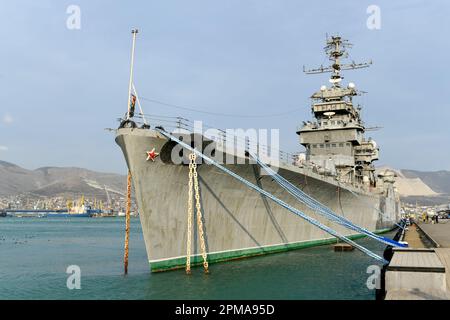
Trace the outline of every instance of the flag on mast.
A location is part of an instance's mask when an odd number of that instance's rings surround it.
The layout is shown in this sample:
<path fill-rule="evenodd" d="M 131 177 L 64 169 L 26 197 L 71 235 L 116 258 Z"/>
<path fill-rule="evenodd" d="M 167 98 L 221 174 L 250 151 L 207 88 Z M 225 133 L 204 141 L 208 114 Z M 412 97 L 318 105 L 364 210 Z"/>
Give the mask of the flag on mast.
<path fill-rule="evenodd" d="M 129 116 L 130 118 L 134 116 L 135 107 L 136 101 L 136 96 L 133 94 L 131 94 L 130 99 L 129 108 L 130 112 L 129 110 Z"/>

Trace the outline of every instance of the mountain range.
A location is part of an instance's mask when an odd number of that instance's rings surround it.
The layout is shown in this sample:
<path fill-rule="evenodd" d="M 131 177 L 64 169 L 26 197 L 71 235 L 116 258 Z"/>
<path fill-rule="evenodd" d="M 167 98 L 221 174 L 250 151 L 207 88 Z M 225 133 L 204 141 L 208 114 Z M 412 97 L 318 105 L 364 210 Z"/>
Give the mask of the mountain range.
<path fill-rule="evenodd" d="M 396 184 L 403 201 L 411 203 L 418 203 L 424 205 L 446 204 L 450 203 L 450 171 L 443 170 L 430 172 L 424 171 L 408 170 L 405 169 L 401 170 L 393 170 L 397 172 Z"/>
<path fill-rule="evenodd" d="M 101 173 L 81 168 L 69 167 L 44 167 L 33 170 L 29 170 L 8 162 L 0 161 L 0 196 L 6 196 L 24 194 L 47 197 L 56 196 L 79 195 L 83 194 L 90 197 L 106 198 L 106 194 L 105 187 L 110 193 L 123 195 L 126 189 L 126 176 L 112 173 Z"/>
<path fill-rule="evenodd" d="M 53 196 L 73 196 L 83 194 L 90 197 L 105 198 L 106 194 L 105 188 L 111 193 L 123 196 L 126 189 L 126 176 L 112 173 L 103 173 L 81 168 L 71 167 L 44 167 L 33 170 L 29 170 L 8 162 L 0 161 L 0 196 L 7 196 L 27 193 L 31 195 L 48 197 Z M 424 205 L 450 203 L 450 171 L 439 171 L 431 172 L 401 169 L 401 170 L 389 168 L 397 173 L 396 186 L 401 196 L 402 200 L 411 203 L 417 202 Z M 388 168 L 382 166 L 378 171 Z"/>

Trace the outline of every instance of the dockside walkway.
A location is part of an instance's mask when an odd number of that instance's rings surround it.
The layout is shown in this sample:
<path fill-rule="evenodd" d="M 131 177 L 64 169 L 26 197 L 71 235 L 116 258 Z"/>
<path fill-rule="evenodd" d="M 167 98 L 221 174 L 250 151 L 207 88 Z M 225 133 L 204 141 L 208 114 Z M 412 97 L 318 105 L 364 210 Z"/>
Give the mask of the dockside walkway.
<path fill-rule="evenodd" d="M 439 220 L 439 224 L 425 223 L 419 223 L 409 226 L 405 234 L 404 241 L 408 242 L 409 247 L 405 249 L 402 248 L 394 249 L 394 254 L 389 264 L 386 269 L 385 278 L 386 300 L 450 300 L 450 220 Z"/>
<path fill-rule="evenodd" d="M 429 238 L 429 239 L 434 242 L 435 247 L 450 248 L 450 219 L 439 219 L 439 223 L 435 224 L 429 223 L 419 223 L 418 226 Z"/>

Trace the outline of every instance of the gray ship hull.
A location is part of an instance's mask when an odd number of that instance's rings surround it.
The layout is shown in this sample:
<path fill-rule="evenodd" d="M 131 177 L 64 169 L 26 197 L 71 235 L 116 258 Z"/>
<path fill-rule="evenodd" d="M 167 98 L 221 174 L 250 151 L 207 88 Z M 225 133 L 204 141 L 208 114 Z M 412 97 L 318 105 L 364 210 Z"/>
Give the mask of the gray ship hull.
<path fill-rule="evenodd" d="M 333 237 L 298 217 L 211 165 L 202 164 L 198 168 L 206 246 L 210 263 L 336 242 Z M 188 180 L 188 166 L 169 164 L 162 161 L 162 154 L 153 161 L 147 161 L 147 151 L 154 149 L 159 153 L 168 140 L 154 130 L 122 128 L 117 131 L 116 141 L 121 148 L 132 175 L 135 195 L 140 214 L 140 218 L 151 271 L 161 271 L 184 267 L 186 260 Z M 323 176 L 292 165 L 280 165 L 280 174 L 301 189 L 333 210 L 360 226 L 376 232 L 382 232 L 392 229 L 399 216 L 399 203 L 392 190 L 382 194 L 362 190 L 340 184 L 332 177 Z M 256 164 L 234 164 L 226 167 L 249 181 L 258 185 L 282 200 L 304 212 L 341 233 L 354 239 L 361 236 L 338 225 L 330 223 L 293 198 L 268 176 L 261 175 Z M 192 258 L 193 264 L 201 262 L 200 245 L 195 231 L 192 252 L 196 255 Z"/>

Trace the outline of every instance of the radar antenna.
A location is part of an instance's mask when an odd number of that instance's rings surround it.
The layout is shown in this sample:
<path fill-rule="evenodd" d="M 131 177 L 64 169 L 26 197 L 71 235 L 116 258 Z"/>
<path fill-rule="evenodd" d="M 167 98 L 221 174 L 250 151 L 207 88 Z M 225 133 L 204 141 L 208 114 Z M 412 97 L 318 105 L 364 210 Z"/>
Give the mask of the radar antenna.
<path fill-rule="evenodd" d="M 361 63 L 356 63 L 353 61 L 347 64 L 341 64 L 341 59 L 347 58 L 348 56 L 347 48 L 352 48 L 353 45 L 345 39 L 343 39 L 339 36 L 334 36 L 328 37 L 328 34 L 326 40 L 326 45 L 324 48 L 325 52 L 328 56 L 330 61 L 332 61 L 332 66 L 325 66 L 321 65 L 319 68 L 306 70 L 303 65 L 303 72 L 307 74 L 314 74 L 332 72 L 330 80 L 334 87 L 340 87 L 339 83 L 343 78 L 340 73 L 341 70 L 348 70 L 359 69 L 369 67 L 372 63 L 372 61 Z"/>

